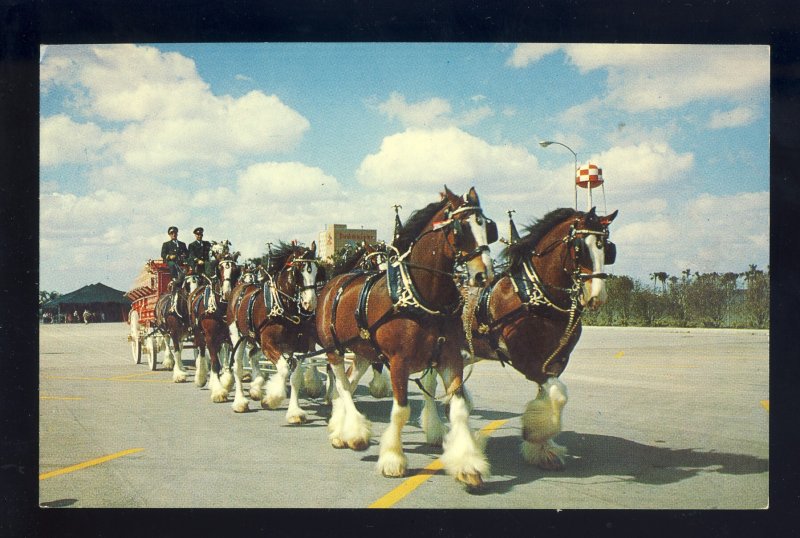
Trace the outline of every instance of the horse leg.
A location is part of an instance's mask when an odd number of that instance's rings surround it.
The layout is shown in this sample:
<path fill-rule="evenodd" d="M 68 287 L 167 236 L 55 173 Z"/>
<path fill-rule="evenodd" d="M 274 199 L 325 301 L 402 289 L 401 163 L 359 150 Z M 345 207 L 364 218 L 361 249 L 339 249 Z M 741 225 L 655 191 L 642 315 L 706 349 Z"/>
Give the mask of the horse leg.
<path fill-rule="evenodd" d="M 302 363 L 298 363 L 296 367 L 290 376 L 290 399 L 286 417 L 288 423 L 293 424 L 305 423 L 307 419 L 306 413 L 299 407 L 299 393 L 302 386 L 303 376 L 303 370 Z"/>
<path fill-rule="evenodd" d="M 187 374 L 184 369 L 181 356 L 182 356 L 183 342 L 181 336 L 176 334 L 172 338 L 174 349 L 173 381 L 173 382 L 178 383 L 186 382 L 187 378 Z"/>
<path fill-rule="evenodd" d="M 242 354 L 243 360 L 249 360 L 251 369 L 250 376 L 250 382 L 249 395 L 252 400 L 257 401 L 261 401 L 264 397 L 264 387 L 266 380 L 260 367 L 259 362 L 255 357 L 249 359 L 250 353 L 245 349 Z M 243 376 L 243 382 L 247 379 Z"/>
<path fill-rule="evenodd" d="M 371 435 L 371 423 L 356 409 L 342 359 L 335 356 L 332 368 L 335 385 L 332 404 L 332 412 L 329 424 L 329 438 L 333 447 L 342 448 L 346 446 L 354 450 L 363 450 L 368 447 Z"/>
<path fill-rule="evenodd" d="M 195 337 L 195 352 L 199 346 L 200 352 L 195 358 L 195 364 L 196 370 L 194 382 L 196 386 L 200 388 L 204 387 L 208 379 L 208 366 L 206 354 L 206 350 L 210 350 L 217 344 L 213 340 L 213 335 L 208 335 L 201 331 L 199 327 L 195 330 L 199 333 Z"/>
<path fill-rule="evenodd" d="M 360 380 L 370 365 L 370 361 L 362 358 L 357 355 L 354 355 L 354 359 L 350 368 L 346 371 L 349 384 L 350 384 L 351 394 L 354 392 Z"/>
<path fill-rule="evenodd" d="M 480 488 L 483 483 L 483 477 L 488 476 L 490 468 L 484 453 L 482 444 L 469 428 L 469 407 L 464 397 L 462 387 L 462 376 L 453 374 L 448 367 L 442 374 L 443 381 L 448 388 L 450 395 L 449 410 L 450 430 L 445 436 L 443 442 L 443 453 L 441 459 L 446 471 L 458 481 L 470 488 Z"/>
<path fill-rule="evenodd" d="M 317 367 L 313 365 L 304 365 L 304 369 L 302 383 L 309 398 L 318 398 L 325 393 L 326 388 L 323 382 L 323 378 Z"/>
<path fill-rule="evenodd" d="M 369 384 L 369 391 L 372 396 L 379 399 L 390 395 L 390 380 L 384 368 L 384 364 L 372 364 L 372 372 L 373 376 L 371 381 Z"/>
<path fill-rule="evenodd" d="M 334 399 L 335 385 L 334 377 L 332 368 L 330 364 L 326 364 L 326 389 L 324 399 L 324 403 L 327 404 L 332 405 Z"/>
<path fill-rule="evenodd" d="M 275 409 L 280 406 L 287 397 L 286 388 L 286 381 L 289 374 L 289 365 L 285 358 L 281 355 L 274 363 L 277 371 L 275 375 L 269 377 L 266 386 L 266 393 L 261 402 L 262 407 L 268 409 Z"/>
<path fill-rule="evenodd" d="M 230 391 L 223 386 L 220 380 L 221 367 L 220 358 L 220 353 L 215 346 L 209 346 L 209 353 L 211 361 L 211 372 L 209 378 L 209 388 L 211 392 L 211 398 L 212 402 L 219 403 L 226 402 L 228 398 L 228 392 Z"/>
<path fill-rule="evenodd" d="M 385 477 L 404 477 L 407 467 L 407 458 L 403 452 L 402 445 L 402 429 L 408 421 L 410 414 L 410 409 L 407 399 L 408 372 L 404 369 L 396 366 L 392 370 L 391 375 L 394 394 L 393 404 L 391 412 L 390 422 L 381 437 L 379 455 L 376 468 Z"/>
<path fill-rule="evenodd" d="M 234 355 L 233 375 L 234 381 L 234 400 L 231 408 L 237 413 L 242 413 L 249 410 L 249 401 L 244 394 L 242 376 L 243 378 L 243 364 L 242 359 L 243 355 L 241 346 Z"/>
<path fill-rule="evenodd" d="M 427 394 L 423 393 L 424 405 L 420 417 L 421 426 L 426 435 L 426 441 L 429 445 L 436 446 L 441 446 L 446 430 L 437 410 L 434 397 L 437 385 L 437 373 L 433 370 L 429 370 L 422 378 L 423 386 Z"/>
<path fill-rule="evenodd" d="M 173 341 L 172 337 L 169 335 L 163 336 L 163 341 L 165 349 L 165 358 L 162 364 L 165 370 L 173 370 L 175 362 L 174 360 Z"/>
<path fill-rule="evenodd" d="M 521 448 L 522 455 L 527 462 L 548 470 L 562 470 L 565 465 L 566 449 L 552 440 L 561 430 L 561 417 L 563 408 L 568 400 L 566 386 L 556 378 L 550 377 L 540 388 L 536 398 L 527 404 L 525 411 L 522 417 L 522 432 L 523 442 Z"/>

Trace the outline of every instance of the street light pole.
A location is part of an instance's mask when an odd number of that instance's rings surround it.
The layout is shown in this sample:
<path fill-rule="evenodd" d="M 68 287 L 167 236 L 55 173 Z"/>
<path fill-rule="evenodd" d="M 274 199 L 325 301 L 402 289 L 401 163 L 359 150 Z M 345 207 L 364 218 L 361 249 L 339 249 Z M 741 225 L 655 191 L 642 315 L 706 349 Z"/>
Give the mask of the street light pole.
<path fill-rule="evenodd" d="M 573 170 L 572 179 L 575 195 L 575 207 L 577 211 L 577 185 L 576 176 L 578 168 L 577 167 L 577 153 L 568 146 L 560 142 L 555 141 L 546 140 L 538 142 L 541 147 L 545 148 L 553 144 L 559 145 L 565 148 L 573 154 L 574 160 L 574 166 Z"/>

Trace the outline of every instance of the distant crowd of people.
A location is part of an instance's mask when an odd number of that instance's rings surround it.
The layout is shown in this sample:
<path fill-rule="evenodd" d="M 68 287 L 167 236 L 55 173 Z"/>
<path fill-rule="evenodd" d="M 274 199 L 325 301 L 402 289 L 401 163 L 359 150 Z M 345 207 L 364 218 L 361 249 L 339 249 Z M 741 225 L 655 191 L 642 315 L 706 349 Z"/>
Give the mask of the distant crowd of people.
<path fill-rule="evenodd" d="M 85 308 L 82 314 L 77 309 L 72 313 L 56 315 L 51 312 L 44 312 L 42 315 L 42 323 L 78 323 L 82 322 L 86 324 L 93 322 L 105 322 L 105 312 L 92 312 Z"/>

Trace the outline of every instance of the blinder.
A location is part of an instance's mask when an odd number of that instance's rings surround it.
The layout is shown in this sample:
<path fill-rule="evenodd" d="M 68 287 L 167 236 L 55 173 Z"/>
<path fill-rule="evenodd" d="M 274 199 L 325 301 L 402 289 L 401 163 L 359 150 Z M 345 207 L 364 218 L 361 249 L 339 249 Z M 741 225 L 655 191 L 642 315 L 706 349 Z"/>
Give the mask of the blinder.
<path fill-rule="evenodd" d="M 611 265 L 615 263 L 617 250 L 616 249 L 616 245 L 610 241 L 606 241 L 604 250 L 605 254 L 605 265 Z"/>
<path fill-rule="evenodd" d="M 486 218 L 487 243 L 491 244 L 497 241 L 499 237 L 498 230 L 496 222 L 490 219 Z"/>

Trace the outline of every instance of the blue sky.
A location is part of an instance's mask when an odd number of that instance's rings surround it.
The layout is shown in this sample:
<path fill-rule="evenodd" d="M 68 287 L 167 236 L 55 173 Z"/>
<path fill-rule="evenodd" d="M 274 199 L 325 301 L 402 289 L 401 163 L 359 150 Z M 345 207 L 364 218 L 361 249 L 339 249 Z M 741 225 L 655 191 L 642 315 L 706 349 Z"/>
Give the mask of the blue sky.
<path fill-rule="evenodd" d="M 190 242 L 194 226 L 204 226 L 207 239 L 229 239 L 245 258 L 263 254 L 267 242 L 296 239 L 309 244 L 329 222 L 376 229 L 380 238 L 390 238 L 394 204 L 402 204 L 401 217 L 437 199 L 444 185 L 461 194 L 475 185 L 485 211 L 506 235 L 506 210 L 514 209 L 518 227 L 556 208 L 573 206 L 572 154 L 561 146 L 539 147 L 539 140 L 558 140 L 578 153 L 579 165 L 591 161 L 604 169 L 605 195 L 595 190 L 594 201 L 600 211 L 621 211 L 611 230 L 619 255 L 612 272 L 645 280 L 653 271 L 744 271 L 753 262 L 763 269 L 769 262 L 769 50 L 768 46 L 443 43 L 229 43 L 217 44 L 43 45 L 40 71 L 40 289 L 66 292 L 96 281 L 127 290 L 146 259 L 157 257 L 169 225 L 179 226 L 181 239 Z M 585 192 L 579 192 L 579 209 L 585 209 Z"/>

